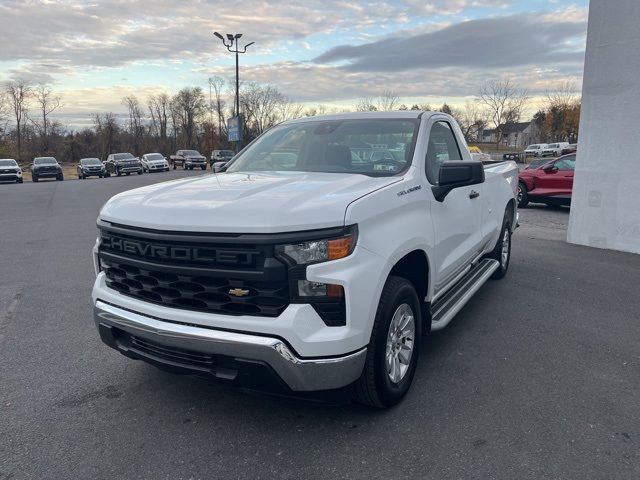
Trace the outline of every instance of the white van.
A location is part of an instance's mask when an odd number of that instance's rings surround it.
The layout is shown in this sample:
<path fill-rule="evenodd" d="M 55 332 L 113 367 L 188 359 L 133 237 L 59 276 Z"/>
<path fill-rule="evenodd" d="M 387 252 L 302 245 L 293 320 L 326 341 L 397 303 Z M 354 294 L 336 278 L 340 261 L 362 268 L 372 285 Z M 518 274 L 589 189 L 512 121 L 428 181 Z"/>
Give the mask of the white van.
<path fill-rule="evenodd" d="M 531 156 L 540 157 L 542 154 L 543 149 L 547 148 L 548 144 L 532 144 L 527 147 L 524 152 L 526 157 Z"/>

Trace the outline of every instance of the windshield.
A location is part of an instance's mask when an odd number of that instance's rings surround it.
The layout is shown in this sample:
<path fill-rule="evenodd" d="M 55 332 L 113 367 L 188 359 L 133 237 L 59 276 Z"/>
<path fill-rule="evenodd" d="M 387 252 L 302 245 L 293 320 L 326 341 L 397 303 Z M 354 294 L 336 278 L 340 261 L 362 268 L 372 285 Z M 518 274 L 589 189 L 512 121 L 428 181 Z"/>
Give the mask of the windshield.
<path fill-rule="evenodd" d="M 42 165 L 57 164 L 56 158 L 52 157 L 39 157 L 34 159 L 34 164 L 38 165 Z"/>
<path fill-rule="evenodd" d="M 93 166 L 98 165 L 102 165 L 102 164 L 99 159 L 95 158 L 85 158 L 87 159 L 82 159 L 81 162 L 82 165 L 91 165 Z"/>
<path fill-rule="evenodd" d="M 160 154 L 154 153 L 156 154 L 149 154 L 146 156 L 147 160 L 162 160 L 165 158 Z"/>
<path fill-rule="evenodd" d="M 184 152 L 183 150 L 183 155 L 186 156 L 201 156 L 199 152 L 192 150 L 185 150 Z"/>
<path fill-rule="evenodd" d="M 129 153 L 120 153 L 118 154 L 114 154 L 113 158 L 117 161 L 118 160 L 123 160 L 134 159 L 133 155 Z"/>
<path fill-rule="evenodd" d="M 392 176 L 406 169 L 411 161 L 418 125 L 418 119 L 356 119 L 354 120 L 338 120 L 312 121 L 276 127 L 264 134 L 235 158 L 227 169 L 228 172 L 280 171 L 317 172 L 362 174 L 372 176 Z"/>
<path fill-rule="evenodd" d="M 223 150 L 218 152 L 220 156 L 225 157 L 232 157 L 234 156 L 234 152 L 230 150 Z"/>
<path fill-rule="evenodd" d="M 4 159 L 0 160 L 0 167 L 5 167 L 10 166 L 14 167 L 18 165 L 17 164 L 15 160 L 9 159 Z"/>

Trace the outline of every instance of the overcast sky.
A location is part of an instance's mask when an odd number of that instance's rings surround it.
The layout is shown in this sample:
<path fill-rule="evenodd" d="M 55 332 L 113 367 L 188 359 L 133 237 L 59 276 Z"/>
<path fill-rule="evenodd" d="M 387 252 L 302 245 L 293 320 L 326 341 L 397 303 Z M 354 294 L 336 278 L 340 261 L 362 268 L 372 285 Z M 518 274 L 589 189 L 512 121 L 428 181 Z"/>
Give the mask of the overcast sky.
<path fill-rule="evenodd" d="M 295 100 L 307 104 L 346 105 L 365 95 L 375 96 L 387 88 L 397 93 L 405 102 L 459 103 L 475 95 L 483 79 L 508 77 L 538 96 L 566 79 L 574 80 L 579 89 L 582 75 L 589 0 L 263 0 L 228 1 L 150 0 L 0 0 L 0 81 L 17 78 L 49 83 L 64 96 L 64 113 L 71 115 L 106 110 L 121 111 L 120 98 L 132 92 L 141 97 L 161 91 L 174 92 L 184 86 L 206 86 L 208 75 L 233 76 L 233 59 L 211 32 L 244 33 L 243 40 L 256 42 L 241 59 L 241 79 L 273 84 Z"/>

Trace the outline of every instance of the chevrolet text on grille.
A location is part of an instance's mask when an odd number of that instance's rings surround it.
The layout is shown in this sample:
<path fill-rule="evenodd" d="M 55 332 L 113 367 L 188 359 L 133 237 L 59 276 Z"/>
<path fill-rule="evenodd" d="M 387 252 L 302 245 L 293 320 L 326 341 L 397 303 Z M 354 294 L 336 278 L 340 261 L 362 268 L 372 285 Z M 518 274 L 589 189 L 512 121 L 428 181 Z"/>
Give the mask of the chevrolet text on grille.
<path fill-rule="evenodd" d="M 261 252 L 253 251 L 238 251 L 204 248 L 156 245 L 148 243 L 129 240 L 103 235 L 101 241 L 102 246 L 107 249 L 116 250 L 130 254 L 161 259 L 204 261 L 234 265 L 253 265 L 257 256 L 259 256 Z"/>

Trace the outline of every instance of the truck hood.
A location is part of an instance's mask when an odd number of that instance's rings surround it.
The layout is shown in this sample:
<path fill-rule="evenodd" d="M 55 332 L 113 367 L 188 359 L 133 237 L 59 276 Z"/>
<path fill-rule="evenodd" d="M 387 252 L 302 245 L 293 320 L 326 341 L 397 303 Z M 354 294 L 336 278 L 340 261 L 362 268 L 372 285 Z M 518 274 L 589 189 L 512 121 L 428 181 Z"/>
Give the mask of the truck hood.
<path fill-rule="evenodd" d="M 170 231 L 257 233 L 272 233 L 342 226 L 347 206 L 356 199 L 385 186 L 401 181 L 401 177 L 372 177 L 356 174 L 301 172 L 270 172 L 266 173 L 237 173 L 209 174 L 147 186 L 116 195 L 101 209 L 100 218 L 106 221 L 128 225 Z"/>

